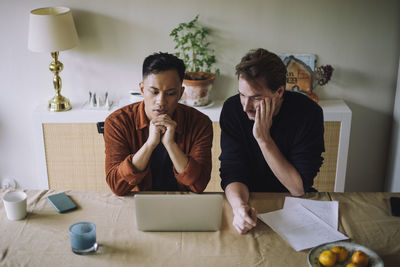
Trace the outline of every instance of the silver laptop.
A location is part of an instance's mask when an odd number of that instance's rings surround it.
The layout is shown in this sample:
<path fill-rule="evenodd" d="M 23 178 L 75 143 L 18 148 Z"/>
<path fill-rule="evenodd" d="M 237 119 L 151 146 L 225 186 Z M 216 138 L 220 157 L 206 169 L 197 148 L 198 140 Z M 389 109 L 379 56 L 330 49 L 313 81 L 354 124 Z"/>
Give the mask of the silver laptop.
<path fill-rule="evenodd" d="M 220 229 L 222 216 L 223 194 L 212 194 L 147 194 L 136 194 L 134 198 L 136 210 L 136 219 L 138 229 L 142 231 L 217 231 Z"/>

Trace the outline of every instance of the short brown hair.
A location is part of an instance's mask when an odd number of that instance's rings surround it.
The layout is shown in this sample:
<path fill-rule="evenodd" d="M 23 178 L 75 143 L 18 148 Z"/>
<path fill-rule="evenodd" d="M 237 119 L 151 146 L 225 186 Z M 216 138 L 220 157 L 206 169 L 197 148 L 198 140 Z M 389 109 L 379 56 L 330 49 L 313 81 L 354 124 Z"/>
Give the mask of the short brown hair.
<path fill-rule="evenodd" d="M 286 76 L 287 70 L 283 62 L 277 55 L 266 50 L 261 48 L 251 50 L 242 58 L 240 62 L 236 67 L 236 74 L 241 77 L 247 81 L 251 82 L 260 78 L 262 78 L 266 86 L 273 92 L 279 89 L 282 85 L 285 86 L 286 84 Z"/>

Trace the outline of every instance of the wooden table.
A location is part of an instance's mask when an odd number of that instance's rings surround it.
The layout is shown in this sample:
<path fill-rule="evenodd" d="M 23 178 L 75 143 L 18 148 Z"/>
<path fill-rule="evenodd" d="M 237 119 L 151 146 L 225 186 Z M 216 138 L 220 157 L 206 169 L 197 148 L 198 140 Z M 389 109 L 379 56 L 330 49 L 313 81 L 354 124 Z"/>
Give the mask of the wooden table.
<path fill-rule="evenodd" d="M 79 191 L 65 191 L 78 205 L 78 210 L 59 215 L 48 202 L 46 197 L 60 191 L 44 190 L 40 191 L 26 190 L 28 197 L 28 217 L 20 221 L 9 221 L 6 217 L 4 206 L 0 204 L 0 266 L 209 266 L 307 266 L 307 254 L 309 250 L 296 252 L 277 234 L 268 226 L 259 221 L 257 227 L 245 235 L 239 235 L 231 225 L 232 213 L 229 203 L 225 201 L 221 231 L 215 232 L 141 232 L 136 229 L 135 207 L 132 196 L 118 197 L 109 192 Z M 339 200 L 339 230 L 351 238 L 350 241 L 369 247 L 379 254 L 385 262 L 385 266 L 400 266 L 400 218 L 390 215 L 389 196 L 400 196 L 392 193 L 309 193 L 304 198 L 319 200 Z M 100 246 L 98 253 L 86 256 L 75 255 L 71 251 L 68 229 L 70 225 L 79 221 L 89 221 L 95 223 L 97 228 L 97 240 Z M 286 194 L 276 193 L 252 193 L 251 202 L 261 214 L 282 208 Z M 0 191 L 0 198 L 7 191 Z"/>

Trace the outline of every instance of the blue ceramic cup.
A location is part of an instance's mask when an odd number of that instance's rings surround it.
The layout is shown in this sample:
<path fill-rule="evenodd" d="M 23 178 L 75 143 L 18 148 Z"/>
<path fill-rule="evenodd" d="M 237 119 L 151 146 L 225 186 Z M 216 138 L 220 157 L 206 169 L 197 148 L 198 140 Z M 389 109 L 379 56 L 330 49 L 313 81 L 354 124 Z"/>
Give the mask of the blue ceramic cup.
<path fill-rule="evenodd" d="M 87 222 L 79 222 L 70 226 L 69 231 L 72 250 L 75 254 L 83 255 L 92 253 L 96 251 L 98 246 L 96 242 L 96 227 L 93 223 Z"/>

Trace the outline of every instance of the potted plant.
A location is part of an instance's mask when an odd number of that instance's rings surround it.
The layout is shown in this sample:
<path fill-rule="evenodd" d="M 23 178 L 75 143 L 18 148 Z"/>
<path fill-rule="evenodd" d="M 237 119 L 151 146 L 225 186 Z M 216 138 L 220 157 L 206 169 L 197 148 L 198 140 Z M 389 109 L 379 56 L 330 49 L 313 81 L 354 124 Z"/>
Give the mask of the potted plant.
<path fill-rule="evenodd" d="M 206 40 L 209 34 L 209 30 L 198 23 L 199 14 L 193 20 L 187 23 L 181 23 L 171 31 L 170 35 L 176 44 L 175 48 L 178 52 L 174 54 L 183 60 L 187 70 L 183 81 L 185 88 L 183 96 L 183 101 L 187 104 L 193 106 L 204 106 L 210 103 L 210 93 L 214 79 L 219 72 L 219 69 L 212 70 L 212 67 L 216 60 L 213 54 L 214 51 L 209 48 L 210 43 Z"/>

